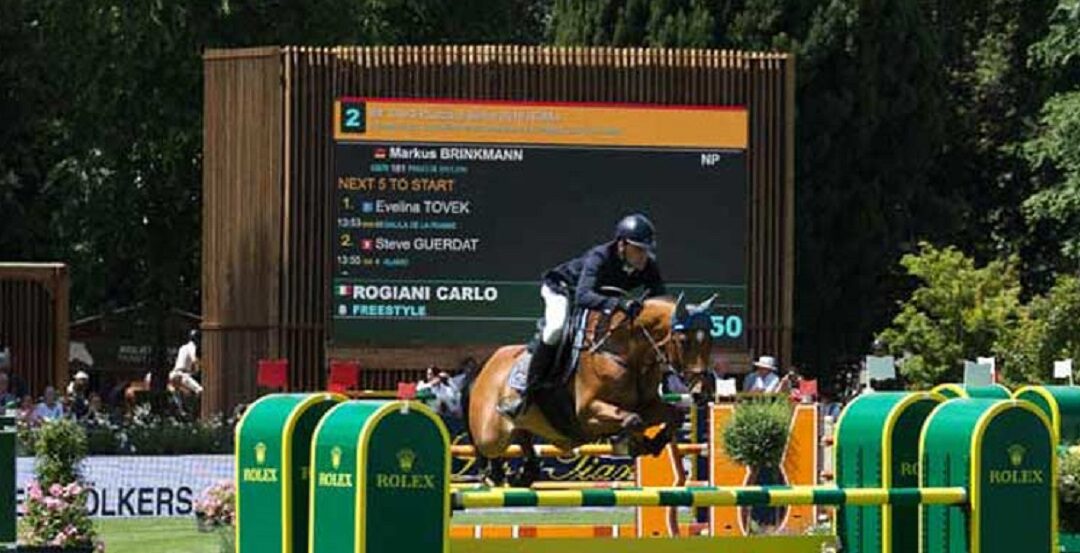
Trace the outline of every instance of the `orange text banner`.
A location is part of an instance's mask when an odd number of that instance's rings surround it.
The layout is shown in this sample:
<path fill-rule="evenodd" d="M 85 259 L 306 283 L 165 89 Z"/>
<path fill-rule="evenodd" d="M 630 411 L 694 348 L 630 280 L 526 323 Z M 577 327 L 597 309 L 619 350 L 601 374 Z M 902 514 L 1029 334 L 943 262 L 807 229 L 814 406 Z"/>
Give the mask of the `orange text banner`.
<path fill-rule="evenodd" d="M 345 98 L 336 102 L 334 117 L 335 138 L 339 140 L 398 142 L 531 144 L 746 149 L 748 139 L 747 110 L 740 106 L 673 106 L 626 104 L 569 104 L 514 102 L 488 102 Z"/>

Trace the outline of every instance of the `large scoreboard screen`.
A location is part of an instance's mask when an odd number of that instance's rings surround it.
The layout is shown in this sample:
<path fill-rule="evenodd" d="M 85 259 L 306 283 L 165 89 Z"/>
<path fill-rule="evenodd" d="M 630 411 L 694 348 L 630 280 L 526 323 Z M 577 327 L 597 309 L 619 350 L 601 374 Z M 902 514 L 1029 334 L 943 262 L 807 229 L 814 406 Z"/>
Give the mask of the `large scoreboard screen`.
<path fill-rule="evenodd" d="M 669 291 L 697 302 L 716 292 L 713 334 L 720 346 L 741 347 L 745 345 L 748 207 L 747 146 L 747 111 L 742 107 L 527 103 L 364 98 L 343 98 L 336 101 L 334 117 L 335 158 L 331 295 L 331 339 L 335 347 L 374 345 L 473 344 L 526 341 L 544 308 L 539 292 L 541 275 L 548 269 L 610 239 L 618 218 L 633 212 L 645 213 L 657 226 L 658 260 Z"/>

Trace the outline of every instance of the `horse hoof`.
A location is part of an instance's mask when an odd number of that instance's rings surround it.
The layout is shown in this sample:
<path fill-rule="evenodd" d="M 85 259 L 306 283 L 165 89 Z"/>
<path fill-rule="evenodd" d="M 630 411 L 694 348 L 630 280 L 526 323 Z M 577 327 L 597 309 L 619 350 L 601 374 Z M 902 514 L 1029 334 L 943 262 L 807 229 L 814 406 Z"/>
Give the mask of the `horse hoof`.
<path fill-rule="evenodd" d="M 513 487 L 528 487 L 538 480 L 541 474 L 540 465 L 538 461 L 527 461 L 510 477 L 509 484 Z"/>
<path fill-rule="evenodd" d="M 501 465 L 502 461 L 498 460 L 489 460 L 489 465 L 482 473 L 482 477 L 481 478 L 484 485 L 488 487 L 503 487 L 506 483 L 507 479 L 505 471 Z M 497 462 L 500 466 L 496 467 Z"/>
<path fill-rule="evenodd" d="M 631 412 L 622 422 L 622 429 L 628 431 L 639 431 L 645 428 L 644 422 L 640 415 Z"/>

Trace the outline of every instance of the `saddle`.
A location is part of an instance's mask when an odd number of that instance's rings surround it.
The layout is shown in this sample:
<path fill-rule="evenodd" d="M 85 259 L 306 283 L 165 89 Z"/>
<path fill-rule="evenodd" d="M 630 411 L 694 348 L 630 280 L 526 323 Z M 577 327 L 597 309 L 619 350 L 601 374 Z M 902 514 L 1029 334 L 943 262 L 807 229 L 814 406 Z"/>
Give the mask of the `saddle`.
<path fill-rule="evenodd" d="M 582 440 L 586 438 L 577 421 L 576 402 L 573 387 L 566 385 L 572 381 L 579 367 L 582 352 L 593 347 L 609 324 L 610 318 L 602 313 L 592 319 L 594 324 L 590 324 L 590 309 L 574 308 L 568 318 L 568 323 L 564 328 L 547 382 L 538 389 L 538 393 L 532 394 L 532 403 L 538 407 L 552 426 L 562 434 L 576 440 Z M 528 376 L 528 370 L 534 350 L 540 338 L 539 331 L 528 346 L 527 351 L 518 357 L 511 369 L 509 380 L 510 387 L 520 392 L 525 390 Z M 538 328 L 543 328 L 543 318 L 538 321 Z"/>

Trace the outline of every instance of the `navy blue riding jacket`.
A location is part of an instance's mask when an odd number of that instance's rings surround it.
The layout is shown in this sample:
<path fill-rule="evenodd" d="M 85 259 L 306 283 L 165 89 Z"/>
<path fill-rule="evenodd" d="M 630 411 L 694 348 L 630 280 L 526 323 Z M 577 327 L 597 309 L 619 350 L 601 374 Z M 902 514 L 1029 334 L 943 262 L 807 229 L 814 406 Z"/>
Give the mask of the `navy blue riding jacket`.
<path fill-rule="evenodd" d="M 593 247 L 580 256 L 564 263 L 548 271 L 543 277 L 543 281 L 557 290 L 560 284 L 566 286 L 576 305 L 592 309 L 613 310 L 618 304 L 619 298 L 599 294 L 601 287 L 612 286 L 629 291 L 642 285 L 647 291 L 648 298 L 663 295 L 667 292 L 657 264 L 652 258 L 641 271 L 627 270 L 628 265 L 619 257 L 617 243 L 613 241 Z"/>

